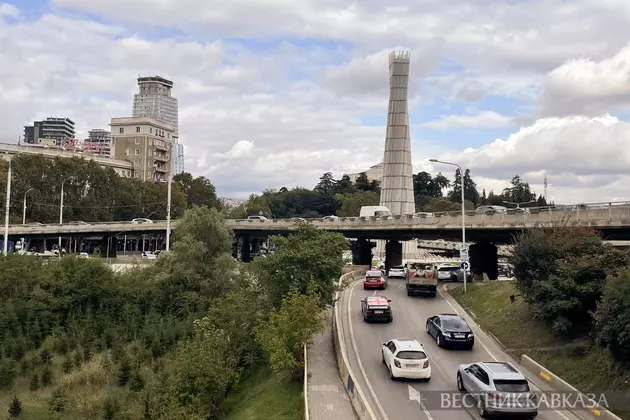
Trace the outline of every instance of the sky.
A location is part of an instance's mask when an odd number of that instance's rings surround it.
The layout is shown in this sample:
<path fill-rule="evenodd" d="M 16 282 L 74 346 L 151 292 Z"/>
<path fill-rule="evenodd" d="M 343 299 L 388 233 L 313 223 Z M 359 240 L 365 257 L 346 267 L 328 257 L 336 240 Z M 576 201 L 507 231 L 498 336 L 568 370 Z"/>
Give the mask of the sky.
<path fill-rule="evenodd" d="M 312 188 L 325 171 L 336 175 L 363 171 L 383 160 L 388 98 L 388 54 L 397 48 L 411 51 L 409 106 L 414 170 L 453 175 L 451 167 L 427 162 L 432 158 L 454 162 L 469 169 L 479 188 L 499 193 L 517 173 L 541 195 L 545 173 L 548 180 L 548 198 L 558 203 L 630 201 L 630 4 L 627 0 L 399 0 L 395 2 L 335 0 L 40 0 L 0 0 L 0 142 L 14 143 L 32 121 L 50 116 L 69 117 L 77 123 L 77 138 L 85 137 L 90 128 L 107 128 L 111 118 L 130 116 L 138 76 L 160 75 L 174 81 L 173 95 L 179 100 L 181 142 L 185 145 L 185 170 L 208 177 L 216 186 L 219 197 L 243 198 L 263 190 L 299 186 Z"/>

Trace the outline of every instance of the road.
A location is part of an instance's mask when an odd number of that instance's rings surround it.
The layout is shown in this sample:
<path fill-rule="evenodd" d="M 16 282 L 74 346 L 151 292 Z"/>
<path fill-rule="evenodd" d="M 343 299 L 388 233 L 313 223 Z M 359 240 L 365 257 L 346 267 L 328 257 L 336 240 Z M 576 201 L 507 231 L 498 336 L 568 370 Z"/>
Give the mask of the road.
<path fill-rule="evenodd" d="M 425 331 L 426 318 L 441 313 L 456 313 L 455 308 L 439 294 L 436 298 L 408 297 L 404 287 L 404 280 L 390 279 L 388 288 L 384 291 L 367 291 L 363 290 L 361 281 L 355 282 L 342 293 L 340 307 L 347 350 L 351 366 L 367 398 L 377 400 L 372 406 L 377 418 L 381 420 L 443 420 L 482 419 L 473 408 L 468 409 L 448 410 L 440 407 L 438 392 L 446 392 L 450 395 L 459 395 L 456 385 L 456 373 L 458 364 L 482 361 L 508 360 L 507 356 L 481 331 L 475 325 L 471 325 L 476 336 L 476 343 L 472 351 L 441 349 Z M 391 381 L 387 368 L 381 362 L 381 344 L 393 338 L 415 338 L 425 346 L 432 365 L 432 377 L 430 382 L 399 380 Z M 384 296 L 391 300 L 394 319 L 391 324 L 364 323 L 360 308 L 360 300 L 373 294 Z M 543 420 L 572 420 L 578 418 L 567 412 L 541 411 L 537 418 Z M 429 402 L 421 403 L 412 399 L 416 390 L 420 393 L 433 391 Z"/>

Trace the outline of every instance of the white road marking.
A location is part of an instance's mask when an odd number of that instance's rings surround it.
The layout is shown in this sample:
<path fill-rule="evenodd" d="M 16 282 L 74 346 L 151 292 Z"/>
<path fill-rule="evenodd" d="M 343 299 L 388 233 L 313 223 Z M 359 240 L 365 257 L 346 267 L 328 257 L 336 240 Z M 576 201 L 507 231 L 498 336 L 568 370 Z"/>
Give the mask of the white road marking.
<path fill-rule="evenodd" d="M 361 372 L 372 397 L 378 408 L 382 416 L 383 420 L 389 420 L 383 408 L 380 403 L 372 386 L 369 380 L 360 358 L 355 338 L 353 331 L 351 311 L 351 306 L 352 305 L 348 304 L 347 313 L 350 331 L 349 331 L 351 339 L 353 349 Z M 356 281 L 350 288 L 348 299 L 350 304 L 352 301 L 352 296 L 354 289 L 359 282 L 360 281 Z"/>
<path fill-rule="evenodd" d="M 479 337 L 475 338 L 482 346 L 485 350 L 495 361 L 500 361 L 489 349 Z M 438 289 L 439 293 L 442 297 L 451 307 L 458 314 L 461 316 L 463 315 L 460 312 L 444 295 L 442 291 Z M 554 411 L 564 419 L 567 420 L 573 420 L 560 411 L 554 409 Z M 535 389 L 533 390 L 542 391 L 542 390 L 530 381 L 529 381 L 531 386 Z M 480 329 L 482 328 L 478 326 Z"/>
<path fill-rule="evenodd" d="M 378 292 L 376 290 L 374 291 L 372 296 L 376 296 L 376 292 Z"/>
<path fill-rule="evenodd" d="M 434 420 L 432 416 L 422 401 L 421 393 L 414 388 L 409 385 L 408 384 L 409 400 L 416 401 L 418 402 L 425 415 L 426 415 L 429 420 Z"/>

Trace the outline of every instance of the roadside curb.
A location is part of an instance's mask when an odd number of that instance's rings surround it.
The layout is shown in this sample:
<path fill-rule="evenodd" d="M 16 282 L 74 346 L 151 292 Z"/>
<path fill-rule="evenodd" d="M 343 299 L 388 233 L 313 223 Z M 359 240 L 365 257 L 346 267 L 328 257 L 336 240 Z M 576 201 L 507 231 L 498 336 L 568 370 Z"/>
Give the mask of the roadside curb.
<path fill-rule="evenodd" d="M 591 408 L 584 408 L 583 411 L 571 411 L 572 414 L 584 420 L 598 419 L 617 420 L 623 420 L 605 408 L 597 407 L 597 403 L 588 397 L 576 388 L 525 354 L 521 354 L 520 360 L 517 360 L 505 351 L 507 348 L 498 338 L 488 331 L 480 326 L 478 322 L 471 316 L 471 312 L 464 307 L 449 293 L 447 288 L 443 287 L 441 291 L 443 297 L 457 309 L 470 318 L 476 326 L 488 336 L 494 343 L 498 347 L 505 353 L 508 359 L 517 366 L 523 369 L 523 374 L 535 385 L 543 391 L 554 391 L 567 393 L 578 394 L 584 398 L 584 401 L 588 401 Z"/>
<path fill-rule="evenodd" d="M 303 347 L 304 355 L 304 379 L 303 384 L 304 406 L 304 416 L 305 420 L 309 420 L 309 413 L 308 392 L 308 378 L 309 374 L 308 369 L 308 360 L 307 351 L 308 347 L 305 343 Z"/>
<path fill-rule="evenodd" d="M 361 387 L 354 379 L 356 377 L 350 366 L 346 352 L 346 346 L 345 339 L 340 329 L 341 322 L 341 318 L 338 301 L 339 297 L 339 290 L 335 295 L 335 304 L 333 308 L 334 313 L 332 318 L 334 350 L 336 355 L 339 373 L 345 389 L 356 414 L 360 420 L 378 420 L 372 410 L 371 406 L 369 405 Z M 355 271 L 344 274 L 339 280 L 339 285 L 342 286 L 350 282 L 354 281 L 356 277 L 366 272 L 364 271 Z"/>

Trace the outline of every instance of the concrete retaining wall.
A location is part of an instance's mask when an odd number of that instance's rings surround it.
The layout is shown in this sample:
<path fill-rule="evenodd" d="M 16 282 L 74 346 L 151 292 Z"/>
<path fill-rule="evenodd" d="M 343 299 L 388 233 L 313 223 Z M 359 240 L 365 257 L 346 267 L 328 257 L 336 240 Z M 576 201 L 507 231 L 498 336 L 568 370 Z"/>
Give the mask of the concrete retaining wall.
<path fill-rule="evenodd" d="M 346 352 L 346 345 L 344 337 L 339 328 L 341 324 L 341 319 L 339 311 L 339 305 L 335 303 L 333 318 L 333 333 L 334 347 L 340 376 L 345 387 L 349 398 L 360 420 L 378 420 L 372 411 L 360 386 L 354 379 L 356 377 L 349 364 Z M 355 271 L 342 275 L 339 281 L 339 285 L 342 286 L 353 281 L 357 278 L 365 275 L 365 271 Z M 339 291 L 334 298 L 337 302 Z"/>
<path fill-rule="evenodd" d="M 543 380 L 549 383 L 554 390 L 559 392 L 578 393 L 583 395 L 580 391 L 546 368 L 532 359 L 524 353 L 521 357 L 520 363 L 523 367 L 536 374 Z M 575 413 L 581 417 L 579 418 L 588 419 L 592 419 L 621 420 L 622 419 L 603 407 L 597 407 L 597 403 L 596 401 L 591 400 L 593 404 L 588 404 L 589 407 L 595 407 L 597 408 L 586 408 L 582 411 Z M 587 397 L 584 396 L 584 401 L 588 401 Z"/>

